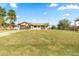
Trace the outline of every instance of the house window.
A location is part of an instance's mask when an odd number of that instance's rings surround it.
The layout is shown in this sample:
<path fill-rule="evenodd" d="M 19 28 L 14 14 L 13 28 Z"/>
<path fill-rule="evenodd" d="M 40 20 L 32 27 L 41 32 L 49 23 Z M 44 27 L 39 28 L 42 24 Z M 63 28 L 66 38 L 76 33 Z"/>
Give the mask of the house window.
<path fill-rule="evenodd" d="M 38 26 L 33 26 L 36 28 Z"/>
<path fill-rule="evenodd" d="M 40 27 L 39 25 L 38 28 Z"/>

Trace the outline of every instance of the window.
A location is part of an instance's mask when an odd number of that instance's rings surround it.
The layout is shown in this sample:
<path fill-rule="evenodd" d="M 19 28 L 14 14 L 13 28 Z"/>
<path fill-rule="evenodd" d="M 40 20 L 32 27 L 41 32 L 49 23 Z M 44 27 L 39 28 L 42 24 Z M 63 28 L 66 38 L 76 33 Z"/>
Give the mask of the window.
<path fill-rule="evenodd" d="M 33 26 L 36 28 L 38 26 Z"/>

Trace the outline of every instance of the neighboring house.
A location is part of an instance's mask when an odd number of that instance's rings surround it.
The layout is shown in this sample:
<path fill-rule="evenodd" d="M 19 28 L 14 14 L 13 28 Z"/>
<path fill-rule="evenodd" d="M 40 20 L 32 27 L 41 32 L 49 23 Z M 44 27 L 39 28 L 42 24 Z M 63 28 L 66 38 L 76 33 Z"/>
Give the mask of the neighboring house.
<path fill-rule="evenodd" d="M 31 23 L 31 30 L 47 30 L 48 28 L 48 23 Z"/>
<path fill-rule="evenodd" d="M 79 21 L 78 21 L 72 25 L 71 26 L 69 29 L 71 30 L 78 31 L 79 29 Z"/>
<path fill-rule="evenodd" d="M 72 26 L 68 29 L 75 31 L 78 31 L 79 30 L 79 26 Z"/>
<path fill-rule="evenodd" d="M 14 28 L 18 25 L 12 24 L 10 25 L 9 23 L 7 26 L 8 31 L 9 30 L 14 30 Z"/>
<path fill-rule="evenodd" d="M 48 23 L 34 23 L 22 22 L 23 23 L 19 23 L 18 26 L 20 29 L 25 29 L 38 30 L 47 30 L 48 28 Z"/>
<path fill-rule="evenodd" d="M 21 22 L 23 23 L 19 23 L 18 26 L 20 29 L 29 29 L 30 25 L 30 24 L 26 22 Z"/>

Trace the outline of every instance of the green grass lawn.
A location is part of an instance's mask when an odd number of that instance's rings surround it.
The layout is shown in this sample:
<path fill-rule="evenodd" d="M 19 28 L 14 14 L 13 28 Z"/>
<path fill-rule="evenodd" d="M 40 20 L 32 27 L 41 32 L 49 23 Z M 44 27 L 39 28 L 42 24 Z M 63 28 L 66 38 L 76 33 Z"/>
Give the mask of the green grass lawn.
<path fill-rule="evenodd" d="M 16 56 L 14 55 L 19 56 L 38 56 L 36 55 L 41 56 L 54 56 L 59 55 L 57 56 L 63 55 L 67 56 L 68 55 L 75 55 L 73 56 L 78 55 L 79 57 L 79 32 L 66 31 L 56 30 L 36 30 L 38 31 L 33 30 L 31 31 L 23 31 L 16 33 L 12 33 L 14 34 L 3 37 L 0 38 L 0 55 L 4 55 L 4 56 L 6 55 L 11 56 L 9 55 Z"/>

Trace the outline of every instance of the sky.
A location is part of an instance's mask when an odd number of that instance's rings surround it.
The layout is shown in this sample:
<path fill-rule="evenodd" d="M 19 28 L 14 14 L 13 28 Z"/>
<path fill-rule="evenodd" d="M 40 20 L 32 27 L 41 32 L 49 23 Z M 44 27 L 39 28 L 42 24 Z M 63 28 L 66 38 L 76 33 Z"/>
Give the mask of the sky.
<path fill-rule="evenodd" d="M 7 12 L 11 9 L 13 9 L 17 12 L 16 13 L 17 18 L 16 23 L 24 22 L 24 21 L 32 23 L 49 23 L 51 25 L 57 25 L 59 21 L 60 20 L 65 18 L 70 19 L 68 20 L 72 22 L 73 25 L 73 21 L 77 18 L 79 17 L 79 4 L 77 3 L 0 3 L 0 7 L 1 6 L 5 8 Z"/>

